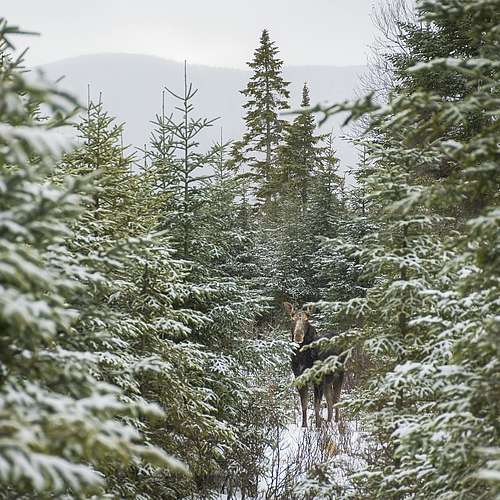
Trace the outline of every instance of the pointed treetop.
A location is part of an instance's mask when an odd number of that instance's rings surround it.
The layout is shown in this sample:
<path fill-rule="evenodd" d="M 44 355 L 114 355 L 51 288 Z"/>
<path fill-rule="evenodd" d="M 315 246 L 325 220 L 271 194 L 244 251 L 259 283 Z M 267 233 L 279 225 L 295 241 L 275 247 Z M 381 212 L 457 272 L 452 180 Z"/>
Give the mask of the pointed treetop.
<path fill-rule="evenodd" d="M 273 73 L 277 71 L 279 72 L 283 65 L 283 61 L 277 57 L 279 50 L 275 43 L 270 38 L 269 31 L 265 28 L 261 34 L 259 46 L 255 49 L 253 60 L 247 63 L 251 68 L 260 68 L 264 67 L 266 71 Z"/>
<path fill-rule="evenodd" d="M 301 107 L 309 107 L 310 105 L 310 97 L 309 90 L 307 82 L 304 82 L 302 93 L 302 98 Z"/>
<path fill-rule="evenodd" d="M 241 141 L 234 144 L 233 151 L 236 162 L 244 162 L 248 164 L 256 181 L 256 192 L 260 198 L 270 199 L 274 188 L 272 185 L 273 171 L 276 167 L 277 151 L 283 136 L 283 130 L 287 123 L 279 117 L 281 111 L 289 108 L 288 101 L 289 97 L 288 82 L 283 79 L 282 72 L 283 61 L 277 57 L 279 51 L 275 43 L 271 41 L 268 30 L 264 30 L 261 35 L 259 47 L 255 50 L 253 60 L 247 64 L 253 69 L 253 73 L 245 89 L 240 92 L 247 98 L 243 106 L 246 111 L 245 117 L 246 131 Z"/>

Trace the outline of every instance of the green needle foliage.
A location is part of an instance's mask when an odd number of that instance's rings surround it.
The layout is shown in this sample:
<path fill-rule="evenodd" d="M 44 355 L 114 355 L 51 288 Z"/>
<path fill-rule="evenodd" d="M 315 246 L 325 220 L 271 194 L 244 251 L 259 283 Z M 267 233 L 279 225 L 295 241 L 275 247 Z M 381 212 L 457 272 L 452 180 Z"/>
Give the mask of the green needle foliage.
<path fill-rule="evenodd" d="M 22 69 L 22 57 L 16 58 L 10 38 L 20 31 L 0 19 L 0 448 L 0 498 L 137 498 L 142 499 L 261 498 L 264 484 L 271 484 L 266 498 L 484 499 L 500 496 L 499 209 L 500 178 L 499 155 L 500 0 L 418 0 L 416 17 L 398 2 L 382 11 L 406 16 L 388 29 L 388 45 L 401 51 L 377 55 L 377 66 L 393 73 L 375 75 L 386 87 L 354 102 L 311 108 L 308 85 L 303 86 L 301 108 L 288 122 L 279 114 L 288 108 L 289 93 L 276 46 L 265 29 L 249 66 L 254 71 L 243 93 L 246 131 L 240 141 L 224 143 L 223 136 L 205 151 L 200 146 L 202 136 L 211 132 L 213 120 L 195 117 L 195 89 L 185 74 L 182 93 L 164 90 L 149 142 L 138 159 L 122 142 L 124 127 L 107 112 L 100 96 L 81 110 L 70 96 Z M 283 300 L 302 306 L 309 301 L 318 304 L 313 320 L 319 331 L 335 333 L 330 342 L 348 359 L 337 444 L 327 429 L 321 463 L 313 463 L 309 449 L 298 467 L 283 464 L 281 435 L 293 419 L 295 394 L 290 367 L 290 324 L 280 311 Z M 331 135 L 319 134 L 313 114 L 347 112 L 346 123 L 360 118 L 364 133 L 354 141 L 363 153 L 353 177 L 338 160 Z M 339 356 L 331 356 L 302 374 L 302 383 L 338 369 Z M 357 454 L 347 453 L 350 439 L 359 445 Z M 74 115 L 73 140 L 68 140 L 69 118 Z"/>
<path fill-rule="evenodd" d="M 199 249 L 196 244 L 196 233 L 199 222 L 199 216 L 206 201 L 200 188 L 200 183 L 204 177 L 199 170 L 207 166 L 211 160 L 211 152 L 205 153 L 200 151 L 199 142 L 199 135 L 212 125 L 216 119 L 197 118 L 193 117 L 194 111 L 193 99 L 198 92 L 187 79 L 187 68 L 185 64 L 183 94 L 178 95 L 168 89 L 167 90 L 177 103 L 175 110 L 179 116 L 177 121 L 175 114 L 165 115 L 163 108 L 162 115 L 157 118 L 157 132 L 153 134 L 151 147 L 153 156 L 153 168 L 159 161 L 163 166 L 159 178 L 161 189 L 168 197 L 168 204 L 165 211 L 163 228 L 167 229 L 171 235 L 180 256 L 185 259 L 191 259 Z"/>
<path fill-rule="evenodd" d="M 343 336 L 352 348 L 358 344 L 371 358 L 364 386 L 353 394 L 346 405 L 365 421 L 366 428 L 370 430 L 372 446 L 364 469 L 354 476 L 344 496 L 359 498 L 492 498 L 498 494 L 499 396 L 498 303 L 499 197 L 498 139 L 499 23 L 499 2 L 439 0 L 418 2 L 419 25 L 405 27 L 410 59 L 394 57 L 399 78 L 386 106 L 378 107 L 363 99 L 351 107 L 353 117 L 369 111 L 369 136 L 364 140 L 369 162 L 360 180 L 369 219 L 377 229 L 360 240 L 348 238 L 338 246 L 360 262 L 366 279 L 372 283 L 365 296 L 330 304 L 330 312 L 350 325 Z"/>
<path fill-rule="evenodd" d="M 256 341 L 256 320 L 265 308 L 265 299 L 245 271 L 248 249 L 252 244 L 248 203 L 241 203 L 238 199 L 244 190 L 243 181 L 237 174 L 233 159 L 229 157 L 230 144 L 224 144 L 222 139 L 206 153 L 200 152 L 197 136 L 212 124 L 210 120 L 191 118 L 194 108 L 190 102 L 195 92 L 185 79 L 185 97 L 172 95 L 183 103 L 176 110 L 182 113 L 182 120 L 176 123 L 174 115 L 167 115 L 164 108 L 155 121 L 155 129 L 146 156 L 146 167 L 140 177 L 144 179 L 149 205 L 158 215 L 152 228 L 165 228 L 186 269 L 181 280 L 195 291 L 186 302 L 201 320 L 186 331 L 183 342 L 204 353 L 200 371 L 186 379 L 196 381 L 206 393 L 193 393 L 187 398 L 191 405 L 202 400 L 212 428 L 207 428 L 198 422 L 191 432 L 189 426 L 195 415 L 183 415 L 183 427 L 188 434 L 176 446 L 181 456 L 190 466 L 191 478 L 178 481 L 174 497 L 179 499 L 193 491 L 209 496 L 223 482 L 248 493 L 256 491 L 266 445 L 267 414 L 261 397 L 262 389 L 259 378 L 263 372 L 272 368 L 273 362 L 267 358 L 272 350 L 279 360 L 288 352 L 285 344 L 274 339 Z M 179 411 L 183 404 L 174 399 L 169 405 Z"/>
<path fill-rule="evenodd" d="M 234 144 L 234 154 L 237 161 L 248 165 L 255 181 L 256 189 L 255 193 L 257 197 L 267 200 L 277 191 L 276 182 L 276 162 L 279 146 L 283 137 L 283 131 L 286 122 L 279 117 L 280 112 L 289 108 L 288 100 L 289 96 L 288 84 L 282 76 L 283 61 L 278 58 L 278 47 L 271 41 L 268 30 L 263 30 L 260 40 L 260 45 L 255 51 L 253 60 L 247 64 L 253 70 L 253 74 L 245 89 L 241 93 L 248 99 L 244 105 L 246 112 L 245 116 L 246 132 L 241 140 Z"/>
<path fill-rule="evenodd" d="M 293 122 L 285 126 L 284 130 L 283 143 L 280 147 L 278 159 L 281 174 L 276 176 L 277 185 L 276 190 L 284 193 L 295 192 L 299 197 L 304 208 L 307 204 L 310 188 L 311 178 L 314 171 L 321 165 L 321 147 L 317 144 L 322 140 L 321 136 L 315 135 L 316 125 L 313 113 L 308 110 L 310 103 L 309 89 L 306 83 L 303 85 L 301 107 L 305 110 L 297 115 Z"/>
<path fill-rule="evenodd" d="M 82 255 L 77 260 L 65 248 L 66 243 L 76 237 L 73 228 L 82 211 L 81 196 L 89 184 L 85 179 L 67 178 L 57 184 L 52 180 L 56 161 L 73 147 L 57 128 L 76 104 L 73 100 L 44 81 L 27 82 L 21 68 L 22 60 L 10 56 L 8 35 L 18 32 L 1 19 L 0 36 L 3 63 L 0 72 L 0 116 L 1 124 L 0 187 L 2 194 L 0 201 L 0 424 L 1 428 L 0 451 L 0 497 L 12 498 L 31 493 L 40 498 L 44 493 L 80 495 L 106 491 L 105 471 L 111 462 L 121 467 L 130 462 L 158 464 L 181 472 L 185 467 L 160 449 L 148 445 L 140 431 L 128 422 L 130 418 L 162 417 L 163 413 L 158 405 L 124 398 L 120 388 L 106 380 L 100 369 L 100 353 L 91 330 L 79 327 L 92 312 L 83 298 L 88 292 L 86 281 L 96 280 L 97 269 Z M 41 120 L 36 110 L 42 105 L 50 110 L 50 120 Z"/>

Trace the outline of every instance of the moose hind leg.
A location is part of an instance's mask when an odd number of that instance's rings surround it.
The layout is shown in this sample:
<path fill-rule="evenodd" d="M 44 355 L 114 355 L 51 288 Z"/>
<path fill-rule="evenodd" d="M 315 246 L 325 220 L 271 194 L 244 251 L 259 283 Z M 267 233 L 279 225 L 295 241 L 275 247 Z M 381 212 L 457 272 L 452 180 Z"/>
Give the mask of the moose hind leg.
<path fill-rule="evenodd" d="M 333 386 L 331 382 L 325 384 L 324 393 L 325 391 L 325 397 L 327 405 L 327 421 L 329 424 L 332 420 L 333 416 L 333 409 L 335 402 L 335 398 Z"/>
<path fill-rule="evenodd" d="M 302 412 L 302 427 L 307 427 L 307 412 L 308 394 L 308 390 L 307 386 L 303 386 L 298 388 L 299 393 Z"/>
<path fill-rule="evenodd" d="M 344 377 L 344 372 L 341 372 L 336 375 L 333 385 L 332 384 L 333 390 L 333 400 L 335 405 L 339 402 L 343 383 Z M 340 413 L 339 410 L 337 406 L 335 406 L 335 422 L 339 422 L 340 417 Z"/>
<path fill-rule="evenodd" d="M 316 427 L 320 429 L 322 421 L 321 416 L 321 403 L 323 395 L 323 383 L 319 383 L 321 384 L 315 384 L 314 387 L 314 405 L 315 413 Z"/>

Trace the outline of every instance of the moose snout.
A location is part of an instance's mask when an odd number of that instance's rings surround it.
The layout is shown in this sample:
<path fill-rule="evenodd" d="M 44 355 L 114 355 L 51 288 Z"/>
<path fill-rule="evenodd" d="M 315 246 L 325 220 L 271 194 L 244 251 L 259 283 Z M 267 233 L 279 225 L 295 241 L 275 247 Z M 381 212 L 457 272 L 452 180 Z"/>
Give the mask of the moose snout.
<path fill-rule="evenodd" d="M 304 331 L 301 329 L 295 329 L 294 334 L 294 341 L 297 343 L 301 344 L 304 340 Z"/>

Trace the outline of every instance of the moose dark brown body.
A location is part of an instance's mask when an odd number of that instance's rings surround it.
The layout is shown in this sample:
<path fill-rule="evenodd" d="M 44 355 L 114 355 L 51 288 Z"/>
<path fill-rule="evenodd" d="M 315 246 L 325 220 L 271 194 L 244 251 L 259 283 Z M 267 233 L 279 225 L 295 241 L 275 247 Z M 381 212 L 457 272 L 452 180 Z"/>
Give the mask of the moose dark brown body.
<path fill-rule="evenodd" d="M 295 377 L 299 376 L 307 369 L 312 367 L 315 361 L 323 360 L 331 356 L 340 354 L 337 350 L 330 348 L 323 350 L 317 348 L 301 349 L 319 338 L 332 338 L 333 334 L 318 336 L 315 328 L 310 322 L 310 311 L 296 311 L 290 303 L 284 303 L 285 310 L 289 313 L 291 320 L 291 326 L 292 340 L 299 344 L 292 357 L 292 369 Z M 314 404 L 316 423 L 317 428 L 321 426 L 321 402 L 324 395 L 327 403 L 327 423 L 332 421 L 334 406 L 339 400 L 344 377 L 344 369 L 339 369 L 333 373 L 327 375 L 318 383 L 314 383 Z M 302 426 L 307 427 L 308 386 L 306 385 L 298 388 L 302 411 Z M 335 407 L 335 421 L 339 420 L 339 410 Z"/>

